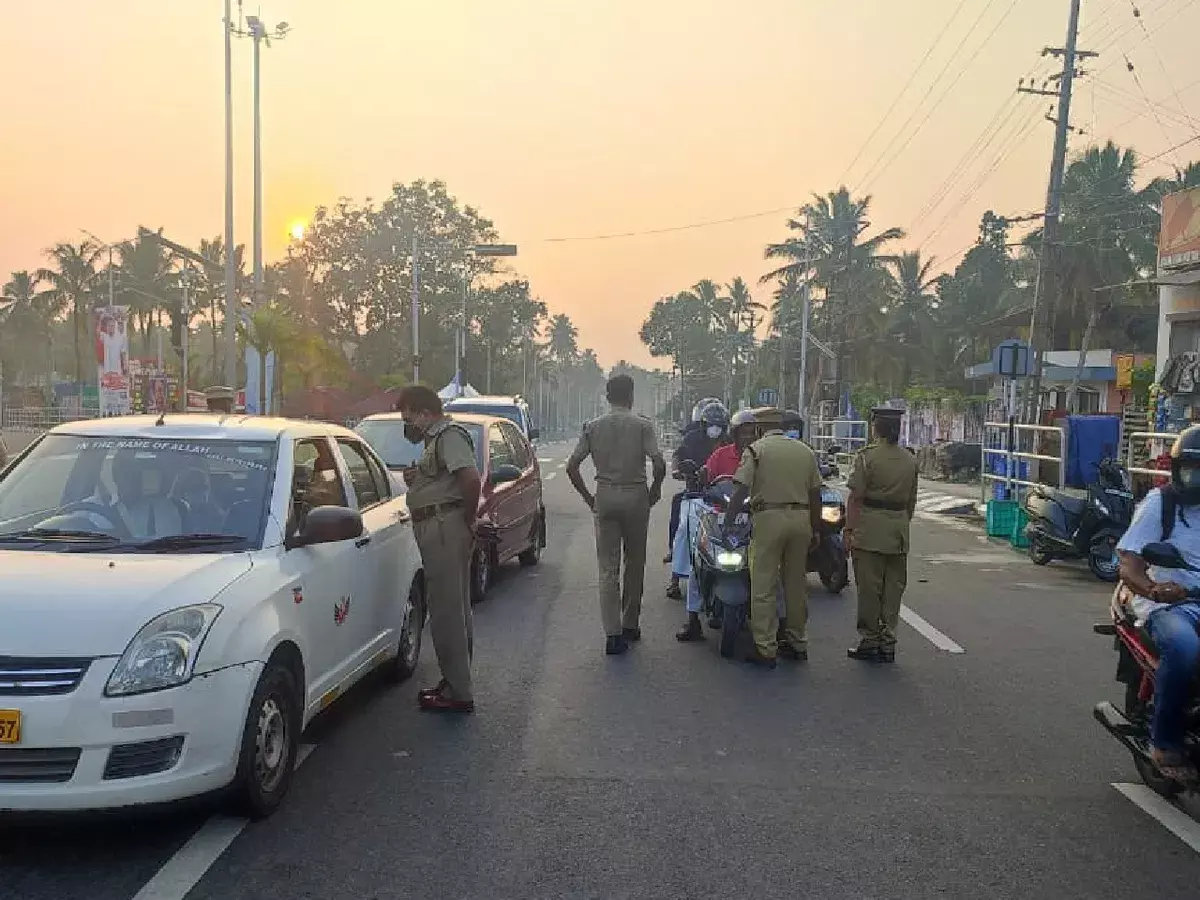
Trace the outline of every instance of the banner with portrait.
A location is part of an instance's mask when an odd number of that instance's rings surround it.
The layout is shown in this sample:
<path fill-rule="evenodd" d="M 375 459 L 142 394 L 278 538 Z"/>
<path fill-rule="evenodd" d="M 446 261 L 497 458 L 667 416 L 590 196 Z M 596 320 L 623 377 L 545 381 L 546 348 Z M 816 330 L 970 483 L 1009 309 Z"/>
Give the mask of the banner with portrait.
<path fill-rule="evenodd" d="M 126 415 L 131 411 L 131 393 L 129 355 L 129 306 L 107 306 L 93 310 L 94 342 L 98 376 L 98 403 L 100 416 Z"/>

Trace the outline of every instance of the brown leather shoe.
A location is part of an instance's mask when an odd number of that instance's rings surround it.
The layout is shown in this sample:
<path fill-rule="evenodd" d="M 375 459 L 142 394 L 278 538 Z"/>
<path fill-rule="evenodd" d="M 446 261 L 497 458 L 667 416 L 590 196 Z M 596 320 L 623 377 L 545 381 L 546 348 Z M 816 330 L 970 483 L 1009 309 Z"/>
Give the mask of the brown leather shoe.
<path fill-rule="evenodd" d="M 847 652 L 847 656 L 851 659 L 867 662 L 876 662 L 880 661 L 880 648 L 873 646 L 861 646 L 850 648 Z"/>
<path fill-rule="evenodd" d="M 755 666 L 771 670 L 775 669 L 777 665 L 776 658 L 761 655 L 757 650 L 753 650 L 744 659 L 744 661 Z"/>
<path fill-rule="evenodd" d="M 781 642 L 778 648 L 778 655 L 787 660 L 795 662 L 806 662 L 808 659 L 807 649 L 797 648 L 787 642 Z"/>
<path fill-rule="evenodd" d="M 428 696 L 434 696 L 439 695 L 450 685 L 445 679 L 441 679 L 436 686 L 428 688 L 421 689 L 418 694 L 418 699 Z"/>

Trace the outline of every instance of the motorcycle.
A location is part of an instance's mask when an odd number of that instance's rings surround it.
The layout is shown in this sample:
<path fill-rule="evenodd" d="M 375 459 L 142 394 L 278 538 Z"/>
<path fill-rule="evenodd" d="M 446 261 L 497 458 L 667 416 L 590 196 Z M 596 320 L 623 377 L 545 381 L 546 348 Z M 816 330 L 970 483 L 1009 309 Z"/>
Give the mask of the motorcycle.
<path fill-rule="evenodd" d="M 1197 790 L 1197 785 L 1187 785 L 1166 777 L 1154 762 L 1150 753 L 1150 725 L 1153 715 L 1155 676 L 1158 663 L 1157 652 L 1148 633 L 1140 627 L 1125 604 L 1131 592 L 1123 585 L 1116 589 L 1110 604 L 1110 621 L 1093 625 L 1095 634 L 1113 637 L 1118 657 L 1116 680 L 1125 686 L 1124 711 L 1118 710 L 1111 702 L 1105 701 L 1094 706 L 1093 715 L 1100 724 L 1131 753 L 1137 771 L 1147 786 L 1164 797 L 1170 798 L 1186 790 Z M 1197 674 L 1187 706 L 1185 747 L 1193 765 L 1200 767 L 1200 673 Z M 1168 543 L 1153 543 L 1145 546 L 1140 554 L 1150 565 L 1160 568 L 1199 571 L 1184 560 L 1178 549 Z M 1189 599 L 1200 599 L 1200 588 L 1187 591 Z"/>
<path fill-rule="evenodd" d="M 1086 498 L 1078 498 L 1054 489 L 1037 485 L 1023 503 L 1029 519 L 1026 529 L 1031 560 L 1038 565 L 1047 565 L 1051 560 L 1085 558 L 1092 573 L 1102 581 L 1116 582 L 1118 574 L 1117 543 L 1132 520 L 1134 501 L 1129 474 L 1119 463 L 1107 458 L 1100 463 L 1098 480 L 1089 486 Z"/>
<path fill-rule="evenodd" d="M 723 528 L 724 513 L 734 485 L 730 479 L 720 479 L 705 488 L 700 495 L 708 508 L 700 517 L 692 563 L 710 628 L 721 630 L 720 652 L 724 656 L 733 657 L 737 638 L 748 619 L 750 585 L 748 553 L 752 534 L 751 518 L 744 512 L 728 530 Z M 817 574 L 828 592 L 839 595 L 849 582 L 849 559 L 841 534 L 845 521 L 845 505 L 838 491 L 822 486 L 822 524 L 817 545 L 808 555 L 806 570 Z M 779 617 L 785 618 L 782 583 L 778 591 Z"/>

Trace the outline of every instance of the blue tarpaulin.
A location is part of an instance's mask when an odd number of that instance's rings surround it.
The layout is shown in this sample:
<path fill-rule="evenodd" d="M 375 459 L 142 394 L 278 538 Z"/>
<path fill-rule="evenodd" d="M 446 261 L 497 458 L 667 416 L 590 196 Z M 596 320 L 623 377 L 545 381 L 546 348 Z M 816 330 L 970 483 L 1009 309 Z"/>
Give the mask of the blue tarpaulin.
<path fill-rule="evenodd" d="M 1084 488 L 1096 481 L 1098 476 L 1098 465 L 1104 458 L 1117 458 L 1119 454 L 1120 418 L 1114 415 L 1070 416 L 1067 420 L 1067 430 L 1068 436 L 1066 482 L 1070 487 Z"/>

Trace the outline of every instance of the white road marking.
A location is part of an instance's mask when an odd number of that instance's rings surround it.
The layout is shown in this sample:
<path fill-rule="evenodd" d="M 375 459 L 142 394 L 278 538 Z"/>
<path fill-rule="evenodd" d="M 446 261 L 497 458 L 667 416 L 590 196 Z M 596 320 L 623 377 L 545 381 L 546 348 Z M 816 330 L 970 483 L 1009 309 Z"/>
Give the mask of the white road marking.
<path fill-rule="evenodd" d="M 1200 824 L 1175 806 L 1142 784 L 1122 783 L 1111 783 L 1113 787 L 1133 803 L 1155 819 L 1164 827 L 1194 851 L 1200 854 Z"/>
<path fill-rule="evenodd" d="M 566 465 L 566 461 L 559 463 L 558 468 L 561 469 L 565 469 Z"/>
<path fill-rule="evenodd" d="M 543 480 L 546 481 L 552 480 L 559 473 L 555 472 L 550 472 L 544 476 Z"/>
<path fill-rule="evenodd" d="M 134 896 L 132 900 L 183 900 L 250 822 L 245 818 L 216 815 L 208 820 L 158 871 Z M 315 749 L 315 745 L 304 744 L 299 747 L 295 765 L 298 769 Z"/>
<path fill-rule="evenodd" d="M 545 464 L 553 462 L 553 458 L 547 457 L 539 457 L 538 459 L 539 463 Z"/>
<path fill-rule="evenodd" d="M 962 654 L 966 651 L 958 644 L 919 615 L 906 605 L 901 605 L 900 618 L 912 627 L 939 649 L 954 654 Z"/>

